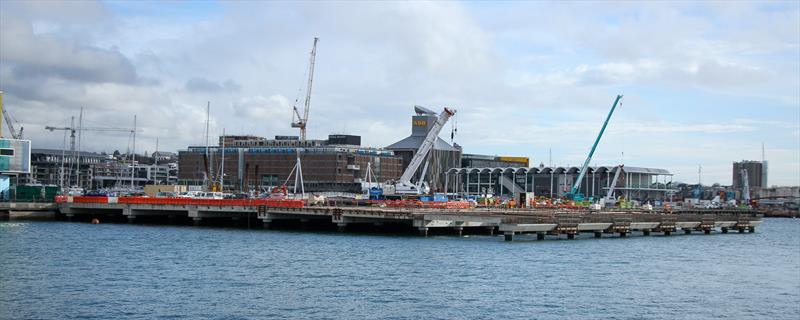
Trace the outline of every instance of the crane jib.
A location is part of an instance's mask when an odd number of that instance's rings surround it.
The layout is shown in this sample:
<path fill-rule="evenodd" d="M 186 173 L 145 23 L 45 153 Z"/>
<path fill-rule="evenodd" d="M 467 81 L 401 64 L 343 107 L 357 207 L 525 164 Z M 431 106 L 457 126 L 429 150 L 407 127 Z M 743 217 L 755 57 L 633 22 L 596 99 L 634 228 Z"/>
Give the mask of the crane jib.
<path fill-rule="evenodd" d="M 416 153 L 411 160 L 399 180 L 400 183 L 410 183 L 411 179 L 418 169 L 429 152 L 433 147 L 438 136 L 441 130 L 450 117 L 454 115 L 456 111 L 445 108 L 437 118 L 434 124 L 428 132 L 425 138 L 419 147 Z"/>
<path fill-rule="evenodd" d="M 578 176 L 571 190 L 570 194 L 575 195 L 578 191 L 580 187 L 580 183 L 586 173 L 589 164 L 595 151 L 598 144 L 607 126 L 611 117 L 615 110 L 623 95 L 618 95 L 616 98 L 614 103 L 602 126 L 600 131 L 593 145 L 587 158 L 584 163 Z"/>

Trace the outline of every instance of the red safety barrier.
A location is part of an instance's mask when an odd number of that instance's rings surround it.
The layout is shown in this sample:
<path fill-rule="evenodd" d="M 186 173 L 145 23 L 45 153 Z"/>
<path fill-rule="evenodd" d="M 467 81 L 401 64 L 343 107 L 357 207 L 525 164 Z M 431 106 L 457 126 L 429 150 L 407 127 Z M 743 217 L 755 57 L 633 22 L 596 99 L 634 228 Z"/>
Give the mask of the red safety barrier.
<path fill-rule="evenodd" d="M 292 208 L 302 208 L 305 204 L 304 200 L 286 199 L 207 199 L 185 198 L 161 198 L 139 197 L 118 197 L 116 203 L 122 204 L 139 204 L 162 205 L 185 205 L 208 206 L 262 206 Z M 77 203 L 109 203 L 108 197 L 92 197 L 78 196 L 73 198 L 72 202 Z M 59 195 L 56 202 L 66 202 L 67 198 Z"/>
<path fill-rule="evenodd" d="M 108 198 L 106 197 L 94 197 L 78 196 L 74 196 L 72 202 L 77 203 L 108 203 Z"/>
<path fill-rule="evenodd" d="M 223 206 L 246 207 L 262 206 L 288 208 L 301 208 L 305 205 L 305 201 L 292 199 L 205 199 L 183 198 L 158 198 L 136 197 L 125 197 L 117 199 L 117 203 L 130 204 L 176 205 L 185 206 L 187 205 L 196 206 Z"/>

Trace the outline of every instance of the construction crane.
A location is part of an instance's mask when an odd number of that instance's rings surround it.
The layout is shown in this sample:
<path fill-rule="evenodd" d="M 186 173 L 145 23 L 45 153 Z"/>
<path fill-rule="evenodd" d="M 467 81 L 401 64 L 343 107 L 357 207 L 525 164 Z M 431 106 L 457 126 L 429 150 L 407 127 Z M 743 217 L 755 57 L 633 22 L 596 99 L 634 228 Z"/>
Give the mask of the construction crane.
<path fill-rule="evenodd" d="M 23 139 L 23 132 L 24 128 L 21 126 L 19 131 L 15 131 L 14 122 L 11 118 L 6 108 L 3 107 L 2 100 L 3 93 L 4 92 L 0 91 L 0 108 L 2 111 L 3 116 L 8 127 L 10 133 L 13 139 Z M 2 129 L 0 125 L 0 138 L 2 138 Z"/>
<path fill-rule="evenodd" d="M 572 188 L 566 195 L 567 198 L 578 201 L 584 201 L 584 196 L 579 191 L 580 186 L 581 182 L 587 171 L 590 162 L 598 144 L 603 134 L 614 111 L 618 104 L 622 100 L 623 95 L 618 95 L 609 113 L 606 118 L 604 123 L 583 165 L 580 171 L 578 176 L 573 185 Z"/>
<path fill-rule="evenodd" d="M 456 110 L 451 110 L 445 107 L 443 111 L 441 112 L 412 159 L 400 178 L 395 183 L 395 193 L 400 194 L 422 194 L 427 192 L 428 187 L 424 181 L 424 173 L 420 178 L 418 184 L 413 184 L 411 180 L 416 172 L 422 164 L 433 147 L 441 130 L 449 119 L 455 114 Z M 434 114 L 436 113 L 416 105 L 415 110 L 419 113 Z M 425 169 L 428 168 L 426 163 Z"/>
<path fill-rule="evenodd" d="M 304 111 L 302 115 L 300 115 L 296 105 L 293 107 L 293 119 L 291 125 L 294 128 L 300 128 L 301 133 L 300 136 L 300 141 L 306 141 L 306 130 L 309 112 L 310 103 L 313 79 L 315 64 L 316 49 L 319 38 L 315 37 L 313 42 L 313 46 L 310 54 L 309 67 L 309 76 L 308 78 L 306 95 L 304 103 Z"/>
<path fill-rule="evenodd" d="M 741 177 L 742 181 L 742 195 L 743 201 L 745 205 L 749 206 L 751 201 L 750 196 L 749 178 L 747 169 L 742 168 L 740 172 Z"/>
<path fill-rule="evenodd" d="M 124 128 L 102 127 L 86 127 L 76 128 L 74 125 L 74 116 L 73 119 L 73 124 L 67 127 L 62 127 L 46 126 L 45 129 L 51 131 L 70 131 L 70 150 L 75 152 L 75 146 L 76 132 L 79 131 L 107 132 L 134 132 L 134 129 L 130 128 Z"/>
<path fill-rule="evenodd" d="M 79 154 L 75 155 L 76 149 L 76 132 L 90 131 L 97 132 L 129 132 L 134 133 L 139 130 L 131 128 L 98 127 L 84 127 L 80 126 L 76 128 L 74 124 L 74 117 L 72 117 L 70 126 L 64 127 L 46 126 L 45 129 L 51 131 L 70 131 L 70 151 L 73 157 L 81 158 Z M 78 166 L 80 166 L 80 161 L 76 159 Z M 63 158 L 62 160 L 62 166 L 63 164 Z M 78 170 L 79 175 L 80 170 Z"/>
<path fill-rule="evenodd" d="M 615 174 L 611 184 L 608 190 L 607 194 L 605 198 L 606 203 L 608 203 L 614 200 L 615 200 L 614 194 L 616 186 L 624 165 L 620 164 L 621 165 L 617 166 Z"/>

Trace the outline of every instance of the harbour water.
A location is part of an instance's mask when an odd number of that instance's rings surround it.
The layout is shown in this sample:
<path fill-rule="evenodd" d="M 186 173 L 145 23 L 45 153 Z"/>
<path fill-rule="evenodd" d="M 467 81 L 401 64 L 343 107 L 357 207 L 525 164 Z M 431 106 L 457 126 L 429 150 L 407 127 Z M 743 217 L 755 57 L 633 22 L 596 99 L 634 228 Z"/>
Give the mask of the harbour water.
<path fill-rule="evenodd" d="M 703 234 L 642 237 L 538 241 L 522 237 L 506 243 L 501 236 L 436 236 L 430 237 L 203 227 L 22 221 L 0 222 L 0 319 L 119 319 L 239 319 L 262 318 L 306 319 L 457 319 L 461 318 L 552 319 L 596 318 L 613 319 L 800 319 L 800 219 L 766 219 L 755 234 Z"/>

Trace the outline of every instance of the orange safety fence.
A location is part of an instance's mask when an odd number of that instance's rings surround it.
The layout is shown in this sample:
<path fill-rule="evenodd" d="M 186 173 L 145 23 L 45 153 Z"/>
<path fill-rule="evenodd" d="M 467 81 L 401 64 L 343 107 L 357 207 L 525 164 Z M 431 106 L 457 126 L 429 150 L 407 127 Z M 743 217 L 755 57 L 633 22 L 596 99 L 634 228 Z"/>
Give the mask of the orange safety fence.
<path fill-rule="evenodd" d="M 421 208 L 444 209 L 465 209 L 470 208 L 470 203 L 465 201 L 436 202 L 427 202 L 416 200 L 386 200 L 381 202 L 373 201 L 369 203 L 376 204 L 384 203 L 387 207 L 410 208 Z"/>

